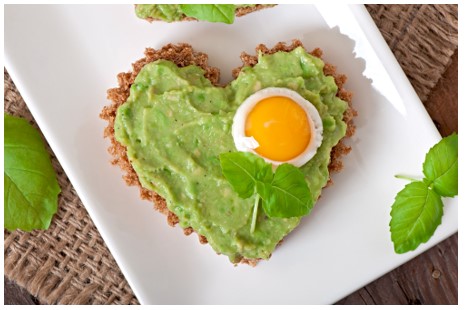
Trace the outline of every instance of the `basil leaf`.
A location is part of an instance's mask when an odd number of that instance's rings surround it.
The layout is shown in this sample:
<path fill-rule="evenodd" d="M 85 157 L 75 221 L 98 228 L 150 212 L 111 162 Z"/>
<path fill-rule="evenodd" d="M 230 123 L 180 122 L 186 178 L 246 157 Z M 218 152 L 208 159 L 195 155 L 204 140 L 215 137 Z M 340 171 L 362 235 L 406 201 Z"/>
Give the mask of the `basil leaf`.
<path fill-rule="evenodd" d="M 313 204 L 310 191 L 303 174 L 298 168 L 290 164 L 282 164 L 277 169 L 271 183 L 267 183 L 259 181 L 256 184 L 256 190 L 263 200 L 263 204 L 262 205 L 265 212 L 269 217 L 280 217 L 282 218 L 303 216 L 309 213 L 313 206 Z"/>
<path fill-rule="evenodd" d="M 395 252 L 401 254 L 416 249 L 420 244 L 428 241 L 434 233 L 437 227 L 441 224 L 441 220 L 443 213 L 443 204 L 440 196 L 434 191 L 429 188 L 424 182 L 416 181 L 405 186 L 405 188 L 398 193 L 392 206 L 391 214 L 390 229 Z"/>
<path fill-rule="evenodd" d="M 219 156 L 223 174 L 241 198 L 247 198 L 252 196 L 255 190 L 256 180 L 272 181 L 272 165 L 267 163 L 261 158 L 251 153 L 245 152 L 232 152 L 230 153 L 224 153 Z"/>
<path fill-rule="evenodd" d="M 268 164 L 261 158 L 260 158 L 264 163 L 264 165 L 256 175 L 256 179 L 266 183 L 271 183 L 273 180 L 274 175 L 272 169 L 272 164 Z"/>
<path fill-rule="evenodd" d="M 35 229 L 48 229 L 53 216 L 57 210 L 57 199 L 60 189 L 47 151 L 41 136 L 38 131 L 25 120 L 4 114 L 4 227 L 9 230 L 20 229 L 27 231 Z"/>
<path fill-rule="evenodd" d="M 181 4 L 180 7 L 181 11 L 188 17 L 193 17 L 199 20 L 207 21 L 212 22 L 220 22 L 230 24 L 234 22 L 235 17 L 235 13 L 236 7 L 232 4 Z"/>
<path fill-rule="evenodd" d="M 263 159 L 251 153 L 245 152 L 234 152 L 232 153 L 225 153 L 220 155 L 220 161 L 223 174 L 241 198 L 247 198 L 252 196 L 255 192 L 262 198 L 262 206 L 267 216 L 285 218 L 302 216 L 308 214 L 312 208 L 314 203 L 312 200 L 308 185 L 302 172 L 296 167 L 290 164 L 281 164 L 273 175 L 271 164 L 267 164 Z M 259 202 L 258 198 L 255 204 L 255 210 Z"/>
<path fill-rule="evenodd" d="M 423 172 L 427 180 L 432 183 L 432 187 L 439 195 L 447 197 L 455 197 L 458 193 L 458 136 L 456 133 L 442 139 L 442 140 L 430 149 L 426 156 L 423 166 Z"/>

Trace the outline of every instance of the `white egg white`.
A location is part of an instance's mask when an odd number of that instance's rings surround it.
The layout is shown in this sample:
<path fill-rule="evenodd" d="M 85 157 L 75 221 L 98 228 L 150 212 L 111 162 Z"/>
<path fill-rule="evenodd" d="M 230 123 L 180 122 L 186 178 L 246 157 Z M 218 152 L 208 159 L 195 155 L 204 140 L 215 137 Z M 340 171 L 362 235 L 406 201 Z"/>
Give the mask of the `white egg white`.
<path fill-rule="evenodd" d="M 316 153 L 322 142 L 323 127 L 321 118 L 315 106 L 296 92 L 286 88 L 271 87 L 265 88 L 253 94 L 244 101 L 237 110 L 233 119 L 232 134 L 236 148 L 240 151 L 253 153 L 261 157 L 267 162 L 272 163 L 275 167 L 286 162 L 298 167 L 302 166 L 308 162 Z M 260 155 L 254 151 L 260 145 L 254 138 L 245 136 L 245 125 L 247 117 L 251 111 L 260 100 L 276 96 L 288 97 L 302 107 L 307 115 L 312 134 L 312 138 L 304 151 L 296 157 L 286 161 L 275 161 Z"/>

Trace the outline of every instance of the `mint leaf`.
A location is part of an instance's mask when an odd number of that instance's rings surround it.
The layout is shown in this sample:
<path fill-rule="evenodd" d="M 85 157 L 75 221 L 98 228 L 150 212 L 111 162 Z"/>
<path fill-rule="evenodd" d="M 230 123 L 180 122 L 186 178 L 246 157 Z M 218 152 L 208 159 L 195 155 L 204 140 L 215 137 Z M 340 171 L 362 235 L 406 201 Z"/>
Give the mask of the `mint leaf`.
<path fill-rule="evenodd" d="M 458 193 L 458 136 L 456 133 L 442 139 L 442 140 L 430 149 L 426 156 L 423 166 L 423 172 L 428 182 L 439 195 L 447 197 L 455 197 Z"/>
<path fill-rule="evenodd" d="M 180 7 L 181 11 L 188 17 L 193 17 L 199 20 L 207 21 L 212 22 L 220 22 L 230 24 L 234 23 L 236 6 L 232 4 L 181 4 Z"/>
<path fill-rule="evenodd" d="M 35 229 L 47 229 L 53 216 L 57 210 L 57 199 L 60 189 L 48 154 L 41 136 L 38 131 L 25 120 L 4 114 L 4 227 L 9 230 L 20 229 L 27 231 Z"/>
<path fill-rule="evenodd" d="M 258 179 L 267 182 L 272 181 L 273 176 L 271 164 L 267 164 L 263 159 L 251 153 L 245 152 L 234 152 L 230 153 L 224 153 L 220 155 L 220 161 L 223 174 L 241 198 L 249 198 L 255 193 L 255 184 Z"/>
<path fill-rule="evenodd" d="M 263 208 L 266 214 L 270 217 L 279 217 L 283 218 L 303 216 L 308 214 L 313 207 L 313 203 L 311 199 L 311 194 L 302 172 L 296 167 L 290 164 L 283 164 L 278 167 L 271 183 L 259 182 L 256 183 L 256 187 L 257 191 L 263 200 Z"/>
<path fill-rule="evenodd" d="M 398 193 L 392 206 L 390 226 L 391 238 L 394 244 L 395 252 L 401 254 L 416 249 L 420 244 L 428 241 L 434 233 L 437 227 L 441 224 L 441 220 L 443 213 L 443 204 L 440 196 L 423 182 L 417 181 L 406 185 L 405 188 Z"/>

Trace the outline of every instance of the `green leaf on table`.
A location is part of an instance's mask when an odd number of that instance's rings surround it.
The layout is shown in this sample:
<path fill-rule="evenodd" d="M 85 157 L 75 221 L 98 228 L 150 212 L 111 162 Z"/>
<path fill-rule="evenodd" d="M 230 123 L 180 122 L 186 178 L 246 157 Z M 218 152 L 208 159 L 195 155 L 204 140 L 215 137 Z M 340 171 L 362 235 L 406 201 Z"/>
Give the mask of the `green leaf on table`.
<path fill-rule="evenodd" d="M 212 22 L 220 22 L 230 24 L 234 22 L 235 17 L 235 13 L 236 7 L 232 4 L 180 4 L 181 11 L 188 17 L 193 17 L 199 20 L 207 21 Z"/>
<path fill-rule="evenodd" d="M 447 197 L 455 197 L 458 193 L 458 136 L 456 133 L 442 139 L 442 140 L 430 149 L 426 156 L 423 166 L 423 172 L 428 182 L 439 195 Z"/>
<path fill-rule="evenodd" d="M 443 213 L 443 204 L 440 196 L 423 182 L 417 181 L 404 186 L 406 187 L 398 193 L 392 206 L 391 214 L 390 229 L 395 252 L 401 254 L 416 249 L 420 244 L 428 241 L 434 233 L 437 227 L 441 224 L 441 220 Z"/>
<path fill-rule="evenodd" d="M 224 153 L 220 155 L 220 161 L 223 174 L 241 198 L 249 198 L 254 194 L 256 181 L 259 180 L 270 182 L 273 178 L 272 165 L 267 163 L 261 158 L 251 153 L 245 152 L 232 152 L 230 153 Z"/>
<path fill-rule="evenodd" d="M 279 165 L 275 172 L 274 177 L 271 183 L 261 182 L 257 182 L 257 191 L 263 200 L 263 208 L 266 214 L 270 217 L 279 217 L 283 218 L 303 216 L 308 214 L 312 208 L 313 204 L 310 191 L 303 174 L 297 167 L 287 163 Z"/>
<path fill-rule="evenodd" d="M 47 151 L 40 133 L 25 120 L 5 114 L 4 119 L 4 227 L 9 230 L 20 229 L 27 231 L 35 229 L 48 229 L 53 216 L 57 210 L 57 196 L 61 192 Z"/>

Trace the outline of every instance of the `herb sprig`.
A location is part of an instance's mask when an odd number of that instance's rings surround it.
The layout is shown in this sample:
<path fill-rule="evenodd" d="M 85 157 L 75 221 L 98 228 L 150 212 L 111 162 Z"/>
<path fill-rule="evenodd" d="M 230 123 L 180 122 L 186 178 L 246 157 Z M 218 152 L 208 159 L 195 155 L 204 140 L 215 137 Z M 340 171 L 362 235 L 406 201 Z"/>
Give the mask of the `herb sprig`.
<path fill-rule="evenodd" d="M 252 212 L 252 222 L 250 232 L 254 232 L 256 223 L 257 211 L 260 205 L 268 217 L 277 217 L 282 218 L 297 217 L 307 215 L 313 207 L 313 203 L 310 192 L 303 173 L 296 167 L 287 163 L 279 165 L 273 174 L 272 165 L 267 163 L 261 158 L 251 153 L 245 152 L 233 152 L 219 155 L 222 172 L 237 194 L 242 198 L 248 198 L 255 195 L 255 202 Z"/>
<path fill-rule="evenodd" d="M 395 252 L 401 254 L 416 249 L 420 244 L 428 241 L 434 233 L 437 227 L 441 224 L 441 220 L 443 213 L 443 203 L 440 197 L 455 197 L 458 193 L 458 135 L 455 133 L 443 139 L 429 150 L 423 164 L 423 173 L 425 177 L 421 180 L 417 180 L 398 175 L 396 177 L 413 181 L 407 185 L 398 193 L 392 206 L 390 226 L 391 239 L 394 244 L 394 248 Z"/>

